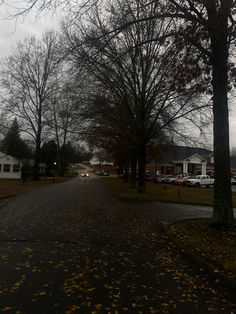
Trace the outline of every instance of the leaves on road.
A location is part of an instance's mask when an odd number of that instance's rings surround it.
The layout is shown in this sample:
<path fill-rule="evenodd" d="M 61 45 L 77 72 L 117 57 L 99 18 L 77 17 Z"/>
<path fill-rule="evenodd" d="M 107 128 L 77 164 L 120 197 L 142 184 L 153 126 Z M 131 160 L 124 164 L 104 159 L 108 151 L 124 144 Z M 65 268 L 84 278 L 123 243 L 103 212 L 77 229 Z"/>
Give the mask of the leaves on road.
<path fill-rule="evenodd" d="M 80 186 L 80 195 L 76 195 L 78 187 L 67 183 L 56 187 L 56 195 L 45 198 L 41 195 L 42 202 L 37 201 L 31 208 L 27 205 L 21 207 L 9 216 L 5 215 L 0 221 L 0 234 L 1 238 L 0 257 L 1 263 L 0 302 L 0 312 L 19 313 L 43 313 L 106 313 L 110 314 L 129 313 L 236 313 L 236 307 L 233 296 L 216 283 L 203 272 L 184 259 L 174 245 L 162 234 L 159 222 L 148 209 L 145 205 L 137 210 L 135 204 L 121 203 L 109 198 L 100 187 L 94 187 L 93 201 L 86 184 Z M 63 201 L 62 194 L 65 189 L 70 197 Z"/>

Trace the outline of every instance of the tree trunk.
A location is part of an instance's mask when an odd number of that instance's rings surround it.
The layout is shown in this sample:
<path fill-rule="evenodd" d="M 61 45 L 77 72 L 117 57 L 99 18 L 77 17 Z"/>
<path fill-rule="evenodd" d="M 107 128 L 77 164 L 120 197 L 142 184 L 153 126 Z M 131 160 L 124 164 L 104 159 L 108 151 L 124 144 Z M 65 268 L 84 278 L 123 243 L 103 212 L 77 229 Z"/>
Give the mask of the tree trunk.
<path fill-rule="evenodd" d="M 145 179 L 146 161 L 146 145 L 144 144 L 140 144 L 138 148 L 138 176 L 139 174 L 138 183 L 138 192 L 140 193 L 144 193 L 145 191 Z"/>
<path fill-rule="evenodd" d="M 59 172 L 61 177 L 63 177 L 65 173 L 65 166 L 63 160 L 61 160 L 60 163 L 60 172 Z"/>
<path fill-rule="evenodd" d="M 63 177 L 65 173 L 65 164 L 63 156 L 64 155 L 64 151 L 60 149 L 59 150 L 59 155 L 60 171 L 60 176 L 61 176 Z"/>
<path fill-rule="evenodd" d="M 213 78 L 212 82 L 213 86 L 213 104 L 214 126 L 214 165 L 215 175 L 214 194 L 213 217 L 213 225 L 224 228 L 228 228 L 233 225 L 233 218 L 232 197 L 230 177 L 230 160 L 229 137 L 228 105 L 228 92 L 227 94 L 228 79 L 227 75 L 228 71 L 228 55 L 227 32 L 227 23 L 224 28 L 222 27 L 225 31 L 218 32 L 221 34 L 213 35 L 211 39 L 212 59 L 212 74 Z"/>
<path fill-rule="evenodd" d="M 131 151 L 131 159 L 130 157 L 131 161 L 131 187 L 135 189 L 136 187 L 136 183 L 137 167 L 137 153 L 136 149 L 133 149 L 132 153 Z"/>
<path fill-rule="evenodd" d="M 124 160 L 124 156 L 123 155 L 119 157 L 118 164 L 118 175 L 121 176 L 124 172 L 124 165 L 125 161 Z"/>
<path fill-rule="evenodd" d="M 124 182 L 127 183 L 129 178 L 129 155 L 128 152 L 125 156 L 124 163 Z"/>
<path fill-rule="evenodd" d="M 40 155 L 40 146 L 41 142 L 40 138 L 37 138 L 36 143 L 35 154 L 34 165 L 34 169 L 33 180 L 39 180 L 39 171 Z"/>

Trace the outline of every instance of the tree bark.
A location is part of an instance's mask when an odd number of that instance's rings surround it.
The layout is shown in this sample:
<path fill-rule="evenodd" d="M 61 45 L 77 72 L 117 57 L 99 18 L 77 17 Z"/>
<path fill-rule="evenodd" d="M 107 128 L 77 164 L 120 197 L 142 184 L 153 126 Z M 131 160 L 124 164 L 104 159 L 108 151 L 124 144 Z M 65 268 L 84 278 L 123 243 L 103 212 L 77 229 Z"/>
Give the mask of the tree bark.
<path fill-rule="evenodd" d="M 211 37 L 212 61 L 212 70 L 213 100 L 214 130 L 214 167 L 215 175 L 214 194 L 213 217 L 213 225 L 224 228 L 228 228 L 233 225 L 234 222 L 233 218 L 232 197 L 230 177 L 230 160 L 229 137 L 228 105 L 228 94 L 227 90 L 228 84 L 228 58 L 227 25 L 227 19 L 221 21 L 223 24 L 221 30 L 217 35 L 213 34 Z"/>
<path fill-rule="evenodd" d="M 128 152 L 125 156 L 124 163 L 124 182 L 127 183 L 129 178 L 129 155 Z"/>
<path fill-rule="evenodd" d="M 138 147 L 138 176 L 139 174 L 138 183 L 138 192 L 140 193 L 144 193 L 145 191 L 145 178 L 146 160 L 146 145 L 144 144 L 140 144 Z"/>
<path fill-rule="evenodd" d="M 132 153 L 131 151 L 131 159 L 130 157 L 131 161 L 131 187 L 135 189 L 136 187 L 136 183 L 137 167 L 137 153 L 136 149 L 133 149 Z"/>
<path fill-rule="evenodd" d="M 65 173 L 65 164 L 63 159 L 64 158 L 60 156 L 60 176 L 62 176 L 63 177 Z"/>
<path fill-rule="evenodd" d="M 39 180 L 39 171 L 40 155 L 40 151 L 41 139 L 39 138 L 37 138 L 36 141 L 35 153 L 34 166 L 34 170 L 33 179 L 35 180 Z"/>
<path fill-rule="evenodd" d="M 119 157 L 118 162 L 118 175 L 121 176 L 124 172 L 124 156 L 123 155 Z"/>
<path fill-rule="evenodd" d="M 58 147 L 59 159 L 60 175 L 61 176 L 63 177 L 65 173 L 65 167 L 66 169 L 65 164 L 64 155 L 65 153 L 63 148 Z"/>

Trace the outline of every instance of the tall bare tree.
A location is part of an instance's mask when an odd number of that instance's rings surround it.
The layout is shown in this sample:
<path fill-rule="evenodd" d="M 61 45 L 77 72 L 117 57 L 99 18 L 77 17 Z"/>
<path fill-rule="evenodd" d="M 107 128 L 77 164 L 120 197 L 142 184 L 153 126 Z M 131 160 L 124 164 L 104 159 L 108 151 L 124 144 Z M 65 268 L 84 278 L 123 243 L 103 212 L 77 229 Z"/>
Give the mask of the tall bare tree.
<path fill-rule="evenodd" d="M 24 132 L 31 136 L 35 144 L 34 178 L 37 180 L 39 176 L 39 170 L 40 150 L 43 132 L 46 124 L 46 116 L 52 104 L 51 100 L 57 89 L 58 84 L 57 79 L 58 68 L 56 42 L 56 37 L 54 33 L 49 32 L 44 35 L 42 39 L 37 39 L 33 37 L 28 38 L 18 44 L 9 57 L 8 56 L 2 65 L 2 85 L 4 89 L 4 98 L 5 110 L 19 119 Z"/>
<path fill-rule="evenodd" d="M 210 75 L 212 79 L 214 127 L 214 146 L 215 168 L 215 175 L 213 217 L 214 225 L 227 228 L 233 225 L 233 219 L 232 198 L 230 182 L 229 141 L 228 102 L 229 64 L 229 57 L 230 47 L 233 42 L 235 47 L 235 12 L 236 4 L 235 0 L 190 0 L 186 1 L 178 0 L 152 0 L 146 2 L 143 7 L 146 8 L 155 4 L 159 5 L 160 10 L 151 16 L 138 18 L 134 16 L 127 21 L 120 20 L 113 29 L 108 29 L 105 33 L 101 33 L 98 38 L 105 35 L 111 35 L 111 37 L 134 24 L 139 24 L 148 19 L 152 20 L 164 17 L 174 18 L 176 22 L 176 30 L 175 35 L 194 46 L 198 51 L 199 58 L 203 59 L 210 67 Z M 44 9 L 53 4 L 59 5 L 61 1 L 32 1 L 27 2 L 27 7 L 23 10 L 18 10 L 19 14 L 27 12 L 35 5 L 39 5 L 39 9 Z M 86 0 L 83 7 L 86 11 L 102 0 Z M 69 1 L 65 4 L 72 8 L 72 2 Z M 78 16 L 78 10 L 74 10 L 77 12 L 74 17 Z"/>
<path fill-rule="evenodd" d="M 103 124 L 109 125 L 108 130 L 116 130 L 117 135 L 121 135 L 130 141 L 130 146 L 134 147 L 137 152 L 139 168 L 139 192 L 143 192 L 145 188 L 145 171 L 146 149 L 147 144 L 152 138 L 156 138 L 162 130 L 174 125 L 178 119 L 185 117 L 191 118 L 192 113 L 207 107 L 206 102 L 195 101 L 196 95 L 200 95 L 196 87 L 202 79 L 201 74 L 193 78 L 193 75 L 182 78 L 182 69 L 181 65 L 189 54 L 189 50 L 178 49 L 177 43 L 174 38 L 168 42 L 164 40 L 174 27 L 171 19 L 151 19 L 159 7 L 154 3 L 146 7 L 142 5 L 148 1 L 136 1 L 130 2 L 118 1 L 108 8 L 106 17 L 102 15 L 99 7 L 91 11 L 90 25 L 86 24 L 86 29 L 78 31 L 77 27 L 65 30 L 68 45 L 75 63 L 83 61 L 96 79 L 103 87 L 105 101 L 96 108 L 96 102 L 93 102 L 93 106 L 89 113 L 96 120 L 99 113 L 103 115 Z M 130 19 L 144 20 L 142 23 L 134 23 L 127 28 L 120 30 L 117 36 L 110 37 L 108 29 L 114 29 L 116 25 L 122 23 L 127 24 Z"/>
<path fill-rule="evenodd" d="M 228 100 L 228 92 L 230 83 L 229 78 L 230 65 L 232 64 L 229 59 L 232 43 L 235 47 L 235 34 L 236 26 L 235 15 L 236 4 L 235 0 L 227 0 L 217 1 L 219 0 L 197 1 L 192 0 L 188 1 L 169 0 L 167 5 L 169 12 L 163 5 L 163 11 L 164 15 L 172 16 L 178 21 L 181 26 L 179 35 L 186 43 L 190 43 L 196 47 L 199 57 L 210 66 L 210 74 L 212 78 L 212 95 L 214 123 L 214 157 L 215 179 L 214 189 L 213 224 L 219 227 L 227 228 L 233 225 L 234 221 L 233 217 L 232 198 L 230 179 L 230 162 L 229 139 Z"/>
<path fill-rule="evenodd" d="M 198 59 L 205 65 L 199 68 L 202 74 L 206 70 L 205 74 L 211 78 L 214 125 L 214 154 L 215 176 L 214 194 L 213 217 L 213 223 L 216 227 L 229 228 L 234 224 L 232 202 L 232 196 L 230 180 L 229 129 L 228 110 L 228 94 L 231 76 L 230 69 L 233 63 L 235 63 L 234 59 L 230 59 L 236 38 L 235 34 L 236 26 L 236 0 L 202 0 L 198 1 L 192 0 L 187 1 L 177 0 L 160 1 L 154 0 L 146 3 L 143 7 L 150 7 L 150 11 L 153 4 L 158 4 L 160 9 L 154 15 L 147 17 L 133 17 L 127 21 L 120 21 L 112 30 L 105 32 L 112 36 L 130 27 L 133 23 L 142 25 L 144 19 L 159 19 L 163 17 L 175 18 L 176 28 L 174 32 L 169 32 L 168 36 L 174 36 L 179 39 L 180 45 L 190 45 L 196 48 L 195 52 Z M 187 73 L 183 72 L 184 76 Z"/>
<path fill-rule="evenodd" d="M 63 82 L 62 77 L 57 91 L 54 95 L 52 99 L 52 103 L 49 110 L 47 115 L 48 121 L 49 130 L 57 145 L 58 156 L 60 164 L 60 173 L 63 177 L 65 170 L 65 163 L 64 158 L 66 146 L 69 142 L 76 138 L 77 141 L 80 129 L 81 131 L 81 122 L 79 116 L 80 99 L 79 94 L 78 85 L 73 82 L 68 82 L 70 81 Z"/>

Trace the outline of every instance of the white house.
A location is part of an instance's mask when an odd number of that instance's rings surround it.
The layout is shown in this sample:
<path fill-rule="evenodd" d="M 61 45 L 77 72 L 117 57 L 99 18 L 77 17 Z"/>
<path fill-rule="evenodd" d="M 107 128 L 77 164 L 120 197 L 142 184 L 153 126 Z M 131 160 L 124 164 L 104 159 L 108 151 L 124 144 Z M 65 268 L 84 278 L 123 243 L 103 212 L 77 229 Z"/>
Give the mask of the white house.
<path fill-rule="evenodd" d="M 99 158 L 95 156 L 93 156 L 89 161 L 90 164 L 93 165 L 112 165 L 115 164 L 111 161 L 109 161 L 103 160 L 104 161 L 99 160 Z"/>
<path fill-rule="evenodd" d="M 4 153 L 0 152 L 0 178 L 9 179 L 20 179 L 21 177 L 21 163 L 15 158 L 9 155 L 7 155 Z"/>
<path fill-rule="evenodd" d="M 207 160 L 198 154 L 195 154 L 191 156 L 182 160 L 176 161 L 174 159 L 173 163 L 176 164 L 182 164 L 183 166 L 183 173 L 190 173 L 188 172 L 194 173 L 198 169 L 202 175 L 206 175 L 206 172 Z"/>
<path fill-rule="evenodd" d="M 174 175 L 180 173 L 203 174 L 212 173 L 214 168 L 213 152 L 207 149 L 203 148 L 182 146 L 172 145 L 164 145 L 160 153 L 155 161 L 153 160 L 148 161 L 146 168 L 154 172 L 154 171 L 158 170 L 162 174 L 170 174 Z"/>

